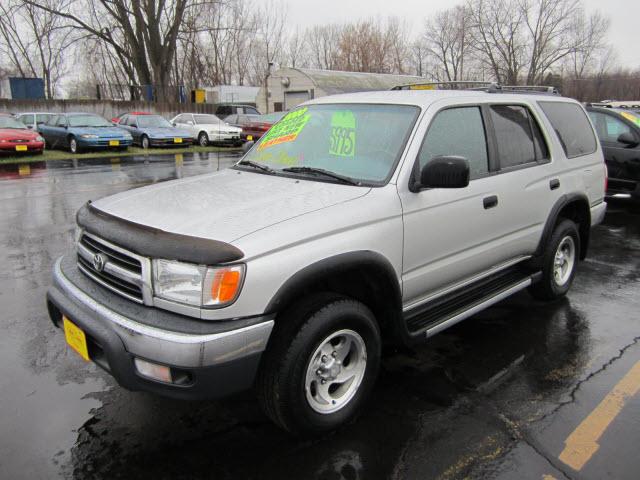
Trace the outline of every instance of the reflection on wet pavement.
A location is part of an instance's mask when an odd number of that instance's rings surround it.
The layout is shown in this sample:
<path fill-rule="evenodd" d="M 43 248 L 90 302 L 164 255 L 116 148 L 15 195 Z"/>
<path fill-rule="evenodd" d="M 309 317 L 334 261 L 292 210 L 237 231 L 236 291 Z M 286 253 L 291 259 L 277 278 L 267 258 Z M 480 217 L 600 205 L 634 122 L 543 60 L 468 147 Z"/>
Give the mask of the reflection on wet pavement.
<path fill-rule="evenodd" d="M 137 186 L 226 168 L 238 158 L 210 154 L 197 156 L 148 157 L 29 165 L 29 169 L 0 167 L 1 250 L 0 301 L 2 305 L 0 345 L 0 477 L 147 478 L 286 478 L 355 479 L 386 478 L 532 478 L 572 476 L 573 472 L 557 458 L 567 436 L 617 380 L 613 376 L 640 357 L 638 314 L 640 307 L 640 214 L 625 204 L 611 206 L 604 225 L 595 228 L 590 258 L 581 264 L 574 288 L 566 300 L 553 303 L 536 302 L 524 292 L 437 336 L 417 350 L 388 349 L 373 397 L 360 419 L 323 439 L 291 439 L 266 420 L 249 394 L 219 402 L 181 402 L 123 390 L 94 365 L 84 363 L 64 345 L 62 335 L 49 323 L 43 302 L 52 262 L 71 245 L 75 211 L 86 201 Z M 613 462 L 611 476 L 623 479 L 640 465 L 633 455 L 627 462 Z M 639 444 L 639 429 L 616 427 L 624 443 Z M 584 478 L 600 478 L 599 466 L 612 461 L 595 457 Z M 616 449 L 609 445 L 601 447 L 612 457 Z M 639 413 L 637 403 L 626 416 Z"/>

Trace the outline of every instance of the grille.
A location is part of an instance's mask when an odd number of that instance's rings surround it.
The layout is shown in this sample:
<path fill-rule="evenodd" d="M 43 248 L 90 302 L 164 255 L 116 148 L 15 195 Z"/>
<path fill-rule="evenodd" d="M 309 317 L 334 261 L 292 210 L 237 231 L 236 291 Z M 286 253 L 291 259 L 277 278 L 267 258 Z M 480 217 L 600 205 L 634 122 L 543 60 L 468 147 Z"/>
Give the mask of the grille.
<path fill-rule="evenodd" d="M 11 139 L 10 142 L 13 143 L 27 143 L 30 141 L 26 139 Z"/>
<path fill-rule="evenodd" d="M 139 259 L 120 248 L 109 244 L 92 235 L 83 233 L 77 246 L 78 255 L 77 259 L 79 269 L 88 276 L 101 285 L 129 299 L 143 304 L 143 286 L 142 264 Z M 95 261 L 98 256 L 101 262 Z"/>

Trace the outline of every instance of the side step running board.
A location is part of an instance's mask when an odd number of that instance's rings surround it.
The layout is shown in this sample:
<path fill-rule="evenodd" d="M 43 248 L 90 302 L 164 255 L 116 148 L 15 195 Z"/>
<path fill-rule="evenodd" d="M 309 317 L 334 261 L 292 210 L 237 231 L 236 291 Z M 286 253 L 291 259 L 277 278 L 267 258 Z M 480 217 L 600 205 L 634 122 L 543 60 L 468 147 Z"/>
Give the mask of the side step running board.
<path fill-rule="evenodd" d="M 443 330 L 452 326 L 461 321 L 527 287 L 536 282 L 541 274 L 540 272 L 532 273 L 517 265 L 510 268 L 460 288 L 444 296 L 406 312 L 404 317 L 409 335 L 414 338 L 430 337 Z"/>
<path fill-rule="evenodd" d="M 467 310 L 457 314 L 445 320 L 426 330 L 426 337 L 428 338 L 458 323 L 498 302 L 523 289 L 532 284 L 532 279 L 530 277 L 511 287 L 487 299 L 480 303 L 473 306 Z"/>

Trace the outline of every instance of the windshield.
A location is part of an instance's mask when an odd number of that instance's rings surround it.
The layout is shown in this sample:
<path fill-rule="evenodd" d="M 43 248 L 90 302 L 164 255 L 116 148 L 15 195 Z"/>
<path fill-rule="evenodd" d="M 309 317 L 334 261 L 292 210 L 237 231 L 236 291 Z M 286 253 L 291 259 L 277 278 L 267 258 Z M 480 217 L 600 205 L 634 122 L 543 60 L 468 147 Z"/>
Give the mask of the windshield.
<path fill-rule="evenodd" d="M 6 116 L 0 116 L 0 128 L 13 129 L 26 129 L 26 126 L 22 123 L 10 117 Z"/>
<path fill-rule="evenodd" d="M 138 116 L 137 118 L 138 128 L 156 128 L 158 127 L 163 128 L 171 128 L 172 126 L 167 120 L 160 116 L 154 115 L 145 115 L 143 116 Z"/>
<path fill-rule="evenodd" d="M 352 104 L 308 105 L 290 112 L 271 128 L 248 153 L 243 159 L 266 165 L 277 172 L 288 167 L 307 167 L 324 169 L 360 181 L 380 184 L 385 182 L 391 173 L 418 115 L 418 107 L 402 105 Z"/>
<path fill-rule="evenodd" d="M 94 115 L 69 115 L 68 118 L 68 123 L 70 127 L 109 127 L 113 125 L 101 117 Z"/>
<path fill-rule="evenodd" d="M 220 122 L 220 119 L 214 115 L 208 115 L 210 114 L 206 115 L 194 115 L 195 120 L 196 124 L 216 124 Z"/>

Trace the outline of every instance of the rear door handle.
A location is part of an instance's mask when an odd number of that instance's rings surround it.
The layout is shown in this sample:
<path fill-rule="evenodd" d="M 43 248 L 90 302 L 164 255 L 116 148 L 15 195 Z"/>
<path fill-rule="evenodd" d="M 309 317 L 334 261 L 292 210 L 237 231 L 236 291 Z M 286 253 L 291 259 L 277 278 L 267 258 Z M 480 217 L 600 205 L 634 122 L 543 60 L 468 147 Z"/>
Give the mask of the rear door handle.
<path fill-rule="evenodd" d="M 498 197 L 495 195 L 487 197 L 483 198 L 483 203 L 484 209 L 489 209 L 497 206 L 498 204 Z"/>
<path fill-rule="evenodd" d="M 559 179 L 551 179 L 549 183 L 549 186 L 551 190 L 554 190 L 560 187 L 560 183 Z"/>

